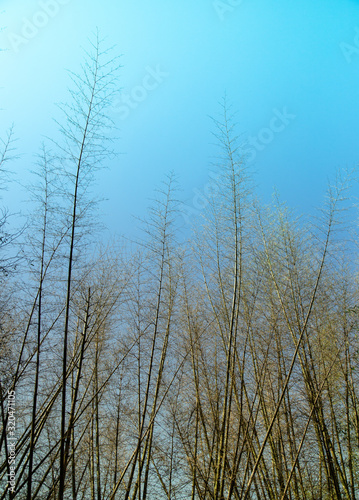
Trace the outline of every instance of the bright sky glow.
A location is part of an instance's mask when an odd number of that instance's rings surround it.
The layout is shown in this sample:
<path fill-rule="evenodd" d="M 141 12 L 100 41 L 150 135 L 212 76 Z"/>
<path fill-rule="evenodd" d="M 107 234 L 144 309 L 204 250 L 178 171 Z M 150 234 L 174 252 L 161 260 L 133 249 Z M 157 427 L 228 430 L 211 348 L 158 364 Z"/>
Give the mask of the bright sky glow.
<path fill-rule="evenodd" d="M 321 204 L 327 180 L 338 167 L 353 167 L 358 161 L 359 99 L 359 2 L 352 0 L 301 1 L 229 0 L 185 0 L 177 1 L 151 0 L 90 2 L 83 0 L 2 0 L 0 44 L 1 70 L 0 93 L 1 133 L 14 123 L 20 157 L 16 163 L 17 177 L 23 181 L 27 177 L 44 136 L 56 137 L 57 131 L 53 121 L 59 114 L 54 103 L 66 101 L 69 78 L 65 70 L 79 71 L 87 41 L 97 27 L 122 56 L 121 87 L 110 114 L 120 129 L 116 150 L 121 154 L 99 178 L 99 194 L 109 199 L 104 206 L 106 224 L 117 233 L 126 233 L 133 225 L 131 214 L 143 215 L 155 188 L 169 171 L 174 170 L 183 188 L 183 197 L 188 205 L 193 204 L 193 196 L 207 184 L 210 166 L 216 151 L 213 145 L 211 116 L 217 116 L 220 111 L 218 103 L 225 93 L 237 112 L 238 131 L 249 144 L 249 155 L 260 195 L 268 202 L 274 187 L 290 205 L 308 211 Z M 17 188 L 11 189 L 10 208 L 27 196 Z"/>

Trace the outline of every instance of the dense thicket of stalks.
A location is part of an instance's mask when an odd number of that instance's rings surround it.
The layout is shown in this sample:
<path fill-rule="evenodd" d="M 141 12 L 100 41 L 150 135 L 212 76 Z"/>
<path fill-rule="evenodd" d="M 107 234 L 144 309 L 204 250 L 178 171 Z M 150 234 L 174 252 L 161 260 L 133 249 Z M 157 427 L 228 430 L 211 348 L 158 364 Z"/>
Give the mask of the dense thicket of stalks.
<path fill-rule="evenodd" d="M 172 175 L 164 183 L 144 225 L 144 238 L 129 251 L 110 246 L 94 250 L 89 243 L 96 222 L 89 188 L 94 172 L 111 152 L 105 144 L 111 127 L 105 113 L 114 87 L 114 60 L 108 62 L 97 41 L 80 77 L 74 77 L 75 86 L 62 129 L 63 140 L 49 149 L 43 146 L 36 169 L 39 181 L 31 190 L 37 207 L 23 233 L 14 235 L 5 212 L 0 220 L 0 323 L 1 429 L 0 498 L 33 499 L 95 499 L 302 500 L 359 499 L 359 371 L 357 243 L 355 222 L 347 198 L 352 176 L 342 174 L 328 190 L 325 206 L 312 219 L 295 217 L 276 197 L 272 205 L 264 208 L 255 199 L 247 169 L 224 104 L 222 119 L 214 124 L 221 153 L 217 163 L 217 183 L 200 215 L 193 222 L 188 241 L 180 240 L 181 209 Z M 16 393 L 16 469 L 14 491 L 9 488 L 9 416 L 13 412 L 8 395 L 11 390 Z M 11 133 L 3 143 L 0 173 L 11 150 Z"/>

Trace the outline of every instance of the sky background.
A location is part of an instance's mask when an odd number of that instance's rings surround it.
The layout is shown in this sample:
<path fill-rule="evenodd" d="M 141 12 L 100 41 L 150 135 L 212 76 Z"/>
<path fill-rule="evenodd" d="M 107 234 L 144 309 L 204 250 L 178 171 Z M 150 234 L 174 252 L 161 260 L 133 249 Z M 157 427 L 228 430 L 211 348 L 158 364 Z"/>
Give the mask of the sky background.
<path fill-rule="evenodd" d="M 0 0 L 1 31 L 0 36 L 0 115 L 1 135 L 14 122 L 19 160 L 13 163 L 15 178 L 25 183 L 45 135 L 57 139 L 57 129 L 53 119 L 60 116 L 55 104 L 68 100 L 69 75 L 66 70 L 79 71 L 90 36 L 98 27 L 109 46 L 116 45 L 116 53 L 121 55 L 120 85 L 109 114 L 119 129 L 115 149 L 119 154 L 97 178 L 98 195 L 109 198 L 103 205 L 104 221 L 111 233 L 131 235 L 135 230 L 132 215 L 143 216 L 156 188 L 170 171 L 175 171 L 182 189 L 181 197 L 194 214 L 199 212 L 198 200 L 210 181 L 209 173 L 217 150 L 214 145 L 212 117 L 219 118 L 221 110 L 219 103 L 225 94 L 236 114 L 237 130 L 246 145 L 249 167 L 253 171 L 258 195 L 266 202 L 270 201 L 274 187 L 289 205 L 301 212 L 310 212 L 323 201 L 327 182 L 339 167 L 354 167 L 358 162 L 359 100 L 359 1 L 349 0 L 274 0 L 190 0 L 173 1 L 146 0 L 89 2 L 84 0 Z M 27 194 L 16 184 L 3 199 L 12 211 L 25 209 L 21 202 Z"/>

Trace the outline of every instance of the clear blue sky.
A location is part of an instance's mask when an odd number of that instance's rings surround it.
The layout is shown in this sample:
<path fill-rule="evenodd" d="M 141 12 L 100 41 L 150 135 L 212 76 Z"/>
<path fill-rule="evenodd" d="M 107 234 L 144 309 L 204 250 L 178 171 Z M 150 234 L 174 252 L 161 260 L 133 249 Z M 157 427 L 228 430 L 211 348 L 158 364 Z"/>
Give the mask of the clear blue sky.
<path fill-rule="evenodd" d="M 238 132 L 248 144 L 248 153 L 259 195 L 267 202 L 275 186 L 284 200 L 301 211 L 309 212 L 323 200 L 326 183 L 338 167 L 353 167 L 358 161 L 359 101 L 359 1 L 350 0 L 300 1 L 231 0 L 113 1 L 91 2 L 83 0 L 1 0 L 0 46 L 1 70 L 0 82 L 1 132 L 14 122 L 21 159 L 15 163 L 18 178 L 25 180 L 44 136 L 58 134 L 52 119 L 59 115 L 54 103 L 66 100 L 69 81 L 66 69 L 78 71 L 88 39 L 97 27 L 122 56 L 121 87 L 110 112 L 120 131 L 116 149 L 121 154 L 99 177 L 99 194 L 110 199 L 104 206 L 106 224 L 118 234 L 132 231 L 131 214 L 143 215 L 155 188 L 169 171 L 174 170 L 183 188 L 182 196 L 190 206 L 196 193 L 204 191 L 214 154 L 211 117 L 216 117 L 220 111 L 218 103 L 225 93 L 237 113 Z M 12 209 L 24 194 L 14 187 L 14 194 L 6 200 Z"/>

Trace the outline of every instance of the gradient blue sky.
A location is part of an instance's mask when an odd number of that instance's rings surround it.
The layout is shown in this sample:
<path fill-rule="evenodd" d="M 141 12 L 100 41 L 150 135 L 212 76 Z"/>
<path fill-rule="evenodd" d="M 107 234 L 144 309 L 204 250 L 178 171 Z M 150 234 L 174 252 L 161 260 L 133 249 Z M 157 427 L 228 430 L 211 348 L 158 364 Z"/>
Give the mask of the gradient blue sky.
<path fill-rule="evenodd" d="M 1 0 L 0 47 L 1 68 L 0 99 L 2 132 L 14 122 L 20 159 L 15 163 L 17 179 L 26 179 L 44 136 L 57 134 L 53 118 L 58 116 L 55 102 L 66 101 L 69 79 L 66 69 L 77 71 L 81 64 L 88 37 L 98 28 L 121 56 L 120 88 L 110 113 L 120 130 L 116 150 L 121 154 L 98 178 L 98 193 L 110 199 L 104 204 L 105 222 L 112 232 L 131 233 L 133 226 L 131 215 L 143 215 L 155 188 L 169 171 L 175 170 L 183 189 L 182 196 L 188 206 L 193 206 L 193 197 L 205 189 L 211 164 L 216 153 L 212 138 L 213 125 L 209 116 L 217 117 L 220 110 L 218 103 L 225 93 L 236 111 L 237 131 L 249 145 L 248 153 L 260 197 L 268 202 L 275 186 L 282 199 L 301 211 L 308 212 L 322 203 L 327 181 L 339 167 L 353 167 L 358 161 L 359 97 L 359 0 L 292 1 L 238 0 L 124 1 L 104 0 L 100 3 L 81 0 Z M 5 200 L 12 210 L 25 195 L 17 186 Z M 290 117 L 283 120 L 277 117 L 284 114 Z M 126 103 L 129 95 L 132 107 Z"/>

